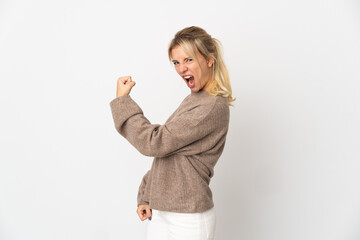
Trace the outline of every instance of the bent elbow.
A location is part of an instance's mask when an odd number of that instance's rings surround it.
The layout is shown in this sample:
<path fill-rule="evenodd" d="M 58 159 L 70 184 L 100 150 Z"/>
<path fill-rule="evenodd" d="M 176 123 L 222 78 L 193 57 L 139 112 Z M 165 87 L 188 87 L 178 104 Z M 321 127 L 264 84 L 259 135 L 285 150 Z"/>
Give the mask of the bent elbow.
<path fill-rule="evenodd" d="M 150 157 L 155 157 L 160 158 L 168 156 L 172 154 L 172 152 L 162 150 L 162 149 L 147 147 L 143 148 L 139 147 L 138 150 L 142 155 Z"/>

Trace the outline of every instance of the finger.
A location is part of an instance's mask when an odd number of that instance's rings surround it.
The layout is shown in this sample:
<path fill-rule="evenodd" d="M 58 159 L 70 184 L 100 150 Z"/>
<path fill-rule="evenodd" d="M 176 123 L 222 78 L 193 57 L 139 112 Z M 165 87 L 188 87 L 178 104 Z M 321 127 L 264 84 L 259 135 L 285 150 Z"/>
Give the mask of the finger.
<path fill-rule="evenodd" d="M 141 217 L 141 220 L 144 221 L 147 217 L 146 218 L 146 213 L 144 211 Z"/>
<path fill-rule="evenodd" d="M 142 219 L 143 215 L 143 211 L 140 207 L 137 211 L 137 213 L 140 219 Z"/>
<path fill-rule="evenodd" d="M 136 84 L 133 80 L 132 82 L 126 82 L 125 86 L 126 85 L 132 87 Z"/>
<path fill-rule="evenodd" d="M 118 80 L 117 83 L 118 87 L 120 85 L 125 85 L 126 81 L 125 83 L 125 80 L 121 79 L 122 80 Z"/>
<path fill-rule="evenodd" d="M 141 214 L 138 208 L 136 212 L 137 213 L 140 219 L 141 219 Z"/>
<path fill-rule="evenodd" d="M 152 214 L 149 208 L 147 208 L 146 211 L 146 217 L 148 218 L 152 216 Z"/>
<path fill-rule="evenodd" d="M 119 77 L 118 80 L 126 80 L 131 79 L 131 76 L 122 76 L 124 77 Z"/>
<path fill-rule="evenodd" d="M 130 75 L 126 82 L 126 84 L 127 84 L 131 85 L 133 81 L 132 80 L 131 76 Z"/>
<path fill-rule="evenodd" d="M 125 83 L 131 81 L 131 76 L 125 76 L 123 77 L 119 77 L 118 79 L 118 83 L 119 81 L 122 82 L 123 84 L 127 84 Z"/>
<path fill-rule="evenodd" d="M 124 85 L 125 79 L 124 77 L 119 77 L 121 78 L 118 78 L 117 82 L 119 83 L 123 83 Z"/>
<path fill-rule="evenodd" d="M 151 208 L 148 213 L 148 216 L 147 216 L 149 220 L 152 220 L 152 213 Z"/>
<path fill-rule="evenodd" d="M 143 216 L 141 216 L 143 215 L 139 213 L 138 215 L 141 221 L 143 221 L 147 218 Z"/>

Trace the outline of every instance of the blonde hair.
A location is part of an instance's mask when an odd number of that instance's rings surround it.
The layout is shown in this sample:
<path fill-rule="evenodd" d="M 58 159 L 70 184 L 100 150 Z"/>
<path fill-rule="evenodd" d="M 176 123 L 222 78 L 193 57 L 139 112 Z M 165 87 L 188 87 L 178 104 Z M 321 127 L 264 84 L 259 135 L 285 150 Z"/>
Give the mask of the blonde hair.
<path fill-rule="evenodd" d="M 170 62 L 172 59 L 171 53 L 173 48 L 179 46 L 188 54 L 199 64 L 199 62 L 195 55 L 196 51 L 200 53 L 207 61 L 213 58 L 213 69 L 212 73 L 214 78 L 210 85 L 209 89 L 209 93 L 214 96 L 220 95 L 228 98 L 228 105 L 234 106 L 230 103 L 236 100 L 236 98 L 232 98 L 232 90 L 228 70 L 224 62 L 222 55 L 221 42 L 217 39 L 212 37 L 203 29 L 199 27 L 195 26 L 191 26 L 178 31 L 175 35 L 174 39 L 170 42 L 168 50 L 168 55 Z"/>

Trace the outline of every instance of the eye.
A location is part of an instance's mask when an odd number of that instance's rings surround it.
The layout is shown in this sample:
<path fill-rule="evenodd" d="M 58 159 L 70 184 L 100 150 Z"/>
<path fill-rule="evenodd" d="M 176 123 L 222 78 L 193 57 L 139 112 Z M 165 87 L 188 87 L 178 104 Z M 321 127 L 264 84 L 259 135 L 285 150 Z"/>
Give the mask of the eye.
<path fill-rule="evenodd" d="M 189 58 L 185 61 L 190 62 L 193 60 L 190 58 Z"/>
<path fill-rule="evenodd" d="M 174 65 L 178 64 L 178 62 L 173 62 Z"/>

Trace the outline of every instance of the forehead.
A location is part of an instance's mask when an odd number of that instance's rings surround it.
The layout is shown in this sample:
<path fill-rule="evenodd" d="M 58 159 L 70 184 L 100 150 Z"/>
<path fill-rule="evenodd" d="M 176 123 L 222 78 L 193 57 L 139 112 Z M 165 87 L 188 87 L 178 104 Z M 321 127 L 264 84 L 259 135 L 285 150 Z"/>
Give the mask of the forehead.
<path fill-rule="evenodd" d="M 178 45 L 172 49 L 171 53 L 171 57 L 173 61 L 177 61 L 186 59 L 187 58 L 192 58 L 192 56 L 191 55 L 186 53 L 183 48 L 179 45 Z M 201 61 L 202 59 L 202 57 L 200 53 L 195 49 L 195 56 L 193 56 L 195 61 Z"/>
<path fill-rule="evenodd" d="M 177 60 L 182 59 L 188 57 L 188 54 L 184 51 L 182 47 L 178 45 L 179 46 L 174 47 L 171 52 L 172 56 L 173 61 L 174 60 Z"/>

